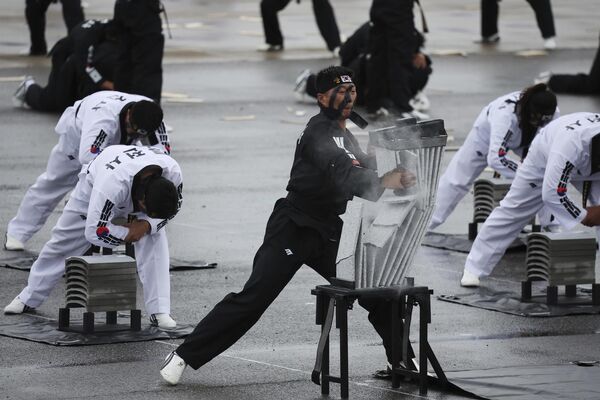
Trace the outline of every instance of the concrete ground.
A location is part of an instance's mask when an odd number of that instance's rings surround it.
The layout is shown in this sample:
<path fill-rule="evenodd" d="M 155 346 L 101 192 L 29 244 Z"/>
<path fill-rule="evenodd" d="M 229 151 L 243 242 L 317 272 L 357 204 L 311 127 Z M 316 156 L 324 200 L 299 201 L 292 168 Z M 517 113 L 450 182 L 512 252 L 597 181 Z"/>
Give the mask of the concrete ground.
<path fill-rule="evenodd" d="M 164 117 L 172 128 L 173 155 L 183 167 L 186 200 L 182 211 L 169 226 L 171 253 L 178 258 L 199 259 L 220 263 L 216 270 L 176 272 L 171 275 L 173 315 L 180 323 L 196 323 L 228 292 L 239 290 L 245 281 L 275 199 L 284 195 L 296 138 L 317 106 L 296 103 L 291 90 L 297 74 L 305 68 L 317 70 L 334 62 L 317 32 L 309 1 L 290 4 L 280 17 L 286 40 L 286 52 L 268 55 L 253 50 L 263 42 L 258 1 L 218 1 L 174 0 L 166 3 L 173 38 L 167 40 L 164 64 Z M 180 341 L 166 341 L 79 347 L 56 347 L 0 336 L 0 399 L 63 399 L 67 398 L 122 399 L 232 399 L 320 399 L 320 389 L 309 381 L 320 329 L 314 323 L 314 300 L 309 289 L 325 282 L 308 268 L 303 268 L 245 338 L 197 372 L 187 371 L 179 387 L 167 387 L 157 375 L 162 360 Z M 542 42 L 526 1 L 503 0 L 500 25 L 502 40 L 498 47 L 486 48 L 472 42 L 478 37 L 479 11 L 475 1 L 423 0 L 430 29 L 428 47 L 433 59 L 434 72 L 426 91 L 432 103 L 431 116 L 444 119 L 450 136 L 449 150 L 461 144 L 480 108 L 497 96 L 525 87 L 540 71 L 587 72 L 597 46 L 599 12 L 594 0 L 554 2 L 559 49 L 548 53 L 540 51 Z M 429 340 L 445 371 L 508 366 L 560 364 L 583 359 L 599 359 L 600 323 L 597 315 L 531 319 L 503 314 L 433 300 Z M 24 74 L 46 81 L 49 59 L 19 55 L 28 45 L 22 2 L 11 0 L 0 3 L 0 117 L 3 140 L 0 149 L 0 226 L 5 227 L 14 214 L 25 190 L 44 169 L 48 152 L 58 139 L 52 130 L 58 116 L 13 108 L 10 97 Z M 366 313 L 358 307 L 350 315 L 350 357 L 351 397 L 358 399 L 394 399 L 419 397 L 416 387 L 407 383 L 393 391 L 387 382 L 373 381 L 370 373 L 386 365 L 379 340 L 366 319 Z M 421 247 L 411 272 L 418 285 L 427 285 L 438 294 L 465 293 L 458 283 L 466 255 Z M 369 1 L 332 0 L 341 29 L 346 36 L 368 18 Z M 517 288 L 522 272 L 523 256 L 510 256 L 485 285 Z M 25 284 L 27 273 L 3 268 L 0 272 L 0 304 L 7 304 Z M 599 97 L 558 96 L 562 113 L 600 110 Z M 471 200 L 468 195 L 440 231 L 464 233 L 471 216 Z M 50 44 L 65 34 L 58 4 L 49 7 L 47 34 Z M 37 318 L 55 318 L 63 297 L 62 284 L 37 312 Z M 111 17 L 113 1 L 87 1 L 86 17 Z M 26 246 L 38 251 L 49 236 L 50 229 L 61 210 L 56 210 L 42 231 Z M 427 399 L 454 399 L 458 396 L 431 390 Z M 22 320 L 26 317 L 0 316 L 0 323 Z M 338 389 L 334 384 L 330 398 L 340 398 Z M 446 152 L 444 165 L 454 153 Z"/>

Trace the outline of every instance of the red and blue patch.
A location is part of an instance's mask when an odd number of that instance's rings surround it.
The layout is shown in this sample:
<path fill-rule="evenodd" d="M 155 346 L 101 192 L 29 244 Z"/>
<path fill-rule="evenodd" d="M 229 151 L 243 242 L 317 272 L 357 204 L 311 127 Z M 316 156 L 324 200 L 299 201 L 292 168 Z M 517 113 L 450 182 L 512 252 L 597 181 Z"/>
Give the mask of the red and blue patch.
<path fill-rule="evenodd" d="M 105 226 L 100 226 L 102 227 L 98 227 L 96 231 L 97 236 L 101 237 L 105 237 L 109 235 L 109 228 Z"/>

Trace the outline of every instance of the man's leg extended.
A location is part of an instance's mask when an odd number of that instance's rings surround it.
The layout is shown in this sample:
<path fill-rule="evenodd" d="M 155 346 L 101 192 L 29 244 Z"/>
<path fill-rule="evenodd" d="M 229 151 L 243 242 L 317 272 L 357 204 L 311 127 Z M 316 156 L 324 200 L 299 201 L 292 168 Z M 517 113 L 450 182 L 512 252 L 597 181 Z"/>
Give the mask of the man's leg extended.
<path fill-rule="evenodd" d="M 318 233 L 312 229 L 299 227 L 286 216 L 276 215 L 276 210 L 268 225 L 265 241 L 256 254 L 251 275 L 241 292 L 228 294 L 221 302 L 217 304 L 178 348 L 176 352 L 192 368 L 197 369 L 230 347 L 252 327 L 291 279 L 309 254 L 317 241 Z"/>

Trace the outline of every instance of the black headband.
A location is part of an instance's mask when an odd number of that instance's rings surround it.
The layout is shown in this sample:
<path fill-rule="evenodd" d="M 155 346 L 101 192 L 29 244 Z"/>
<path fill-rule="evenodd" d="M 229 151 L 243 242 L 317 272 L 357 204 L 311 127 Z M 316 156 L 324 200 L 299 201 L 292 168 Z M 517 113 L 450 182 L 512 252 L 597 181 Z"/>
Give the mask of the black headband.
<path fill-rule="evenodd" d="M 326 80 L 324 79 L 317 83 L 317 93 L 325 93 L 331 89 L 340 85 L 348 83 L 353 83 L 351 75 L 346 74 L 341 75 L 337 76 L 330 80 Z"/>

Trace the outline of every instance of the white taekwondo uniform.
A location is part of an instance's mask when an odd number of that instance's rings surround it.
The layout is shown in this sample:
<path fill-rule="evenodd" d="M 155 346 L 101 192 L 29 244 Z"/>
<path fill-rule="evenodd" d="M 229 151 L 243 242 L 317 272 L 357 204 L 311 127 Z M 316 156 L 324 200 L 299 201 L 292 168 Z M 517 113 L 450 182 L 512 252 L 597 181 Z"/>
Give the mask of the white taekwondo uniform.
<path fill-rule="evenodd" d="M 522 159 L 529 145 L 522 143 L 522 134 L 517 116 L 515 112 L 515 106 L 520 96 L 520 92 L 514 92 L 498 98 L 490 103 L 481 111 L 465 141 L 453 158 L 444 173 L 441 177 L 437 193 L 435 208 L 428 229 L 431 230 L 442 224 L 471 187 L 475 180 L 488 165 L 506 179 L 513 179 L 521 161 L 509 158 L 507 153 L 510 149 Z M 550 215 L 540 216 L 545 226 L 550 220 Z M 552 119 L 558 118 L 559 114 L 558 108 Z"/>
<path fill-rule="evenodd" d="M 588 196 L 589 205 L 598 205 L 600 201 L 600 180 L 599 165 L 592 169 L 591 160 L 591 148 L 592 138 L 600 133 L 600 114 L 588 113 L 574 113 L 562 117 L 550 123 L 540 131 L 531 144 L 529 152 L 522 165 L 518 170 L 509 192 L 487 219 L 479 233 L 466 260 L 465 270 L 478 277 L 490 275 L 509 245 L 528 222 L 542 206 L 546 207 L 565 229 L 571 229 L 585 218 L 587 211 L 573 202 L 567 192 L 567 185 L 570 181 L 581 192 L 584 181 L 593 181 Z"/>
<path fill-rule="evenodd" d="M 156 165 L 162 168 L 162 176 L 172 182 L 178 189 L 180 207 L 182 199 L 182 178 L 180 168 L 175 160 L 162 152 L 162 148 L 116 145 L 107 148 L 90 163 L 82 167 L 77 185 L 72 192 L 63 212 L 52 231 L 51 239 L 46 243 L 32 267 L 28 279 L 28 284 L 18 296 L 21 301 L 31 307 L 36 307 L 43 303 L 65 271 L 65 257 L 83 255 L 90 248 L 91 244 L 103 247 L 114 248 L 121 244 L 128 233 L 128 228 L 112 223 L 117 218 L 126 218 L 130 213 L 151 223 L 151 231 L 134 244 L 138 273 L 143 286 L 145 307 L 148 314 L 170 313 L 170 297 L 169 254 L 166 233 L 163 228 L 167 220 L 149 218 L 144 212 L 134 210 L 132 196 L 132 186 L 135 175 L 148 165 Z"/>
<path fill-rule="evenodd" d="M 152 145 L 162 148 L 166 154 L 170 154 L 170 146 L 164 123 L 157 130 L 153 136 L 142 141 L 137 140 L 129 144 L 124 121 L 120 117 L 121 110 L 130 103 L 150 99 L 146 97 L 114 91 L 100 91 L 84 98 L 65 110 L 55 128 L 55 132 L 59 135 L 59 140 L 50 153 L 46 170 L 27 191 L 14 218 L 8 223 L 7 234 L 25 244 L 43 225 L 58 203 L 77 183 L 77 176 L 83 164 L 88 163 L 107 146 L 118 144 Z"/>

